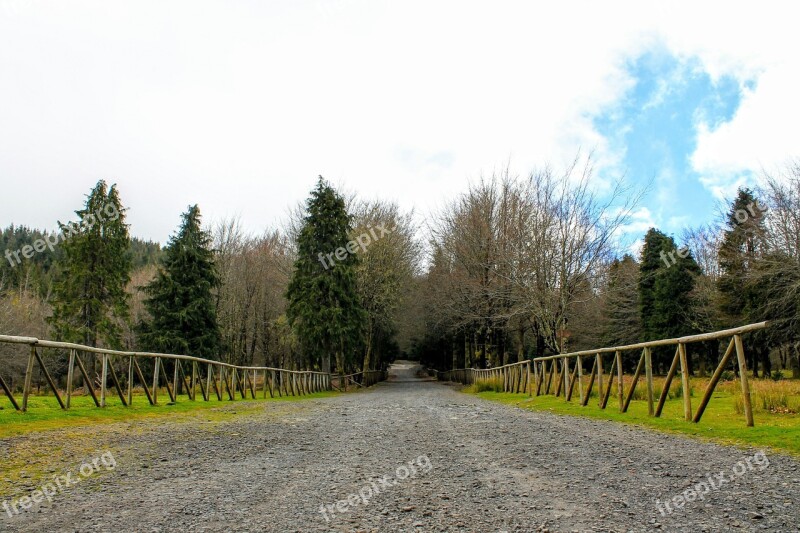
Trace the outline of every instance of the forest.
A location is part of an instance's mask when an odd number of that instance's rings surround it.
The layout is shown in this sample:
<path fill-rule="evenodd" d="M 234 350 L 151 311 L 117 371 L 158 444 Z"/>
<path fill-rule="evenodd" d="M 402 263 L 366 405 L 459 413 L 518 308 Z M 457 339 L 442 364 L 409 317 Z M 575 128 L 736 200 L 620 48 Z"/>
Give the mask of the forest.
<path fill-rule="evenodd" d="M 711 223 L 673 236 L 652 227 L 633 244 L 622 237 L 644 192 L 618 182 L 600 186 L 591 161 L 578 158 L 564 171 L 543 167 L 521 177 L 506 171 L 475 180 L 437 212 L 423 217 L 390 201 L 362 199 L 357 193 L 337 190 L 321 177 L 305 203 L 294 206 L 282 226 L 254 234 L 236 217 L 205 223 L 198 206 L 188 206 L 169 241 L 163 245 L 133 237 L 121 191 L 102 180 L 89 192 L 74 221 L 59 223 L 60 235 L 12 223 L 0 232 L 5 259 L 0 264 L 0 334 L 37 337 L 111 348 L 190 354 L 236 364 L 344 372 L 384 368 L 397 357 L 415 359 L 435 369 L 497 366 L 542 355 L 676 337 L 769 320 L 770 328 L 747 338 L 748 365 L 756 377 L 800 377 L 798 313 L 800 298 L 800 164 L 789 164 L 779 176 L 763 175 L 757 187 L 739 189 Z M 702 376 L 719 361 L 721 347 L 715 342 L 695 347 L 689 358 L 693 373 Z M 3 347 L 0 360 L 15 388 L 24 372 L 24 357 Z M 670 355 L 653 352 L 655 371 L 665 373 Z M 92 215 L 115 212 L 115 218 Z"/>

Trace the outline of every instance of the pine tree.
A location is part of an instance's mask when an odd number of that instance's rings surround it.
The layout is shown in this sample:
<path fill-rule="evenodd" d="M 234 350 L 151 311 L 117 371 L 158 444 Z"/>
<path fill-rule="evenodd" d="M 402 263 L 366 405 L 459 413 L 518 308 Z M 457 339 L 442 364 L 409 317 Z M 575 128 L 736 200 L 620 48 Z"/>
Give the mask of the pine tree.
<path fill-rule="evenodd" d="M 720 277 L 717 284 L 720 294 L 720 308 L 728 327 L 737 326 L 749 321 L 753 305 L 752 298 L 748 293 L 747 281 L 755 263 L 763 251 L 764 223 L 764 212 L 750 189 L 739 189 L 737 197 L 732 203 L 726 218 L 726 226 L 719 252 Z"/>
<path fill-rule="evenodd" d="M 646 340 L 654 340 L 659 338 L 660 332 L 657 325 L 658 321 L 656 315 L 656 297 L 655 290 L 657 274 L 668 264 L 664 259 L 670 251 L 674 251 L 674 246 L 670 238 L 655 228 L 650 228 L 645 237 L 639 271 L 639 300 L 642 329 Z"/>
<path fill-rule="evenodd" d="M 356 286 L 356 267 L 358 260 L 353 247 L 348 250 L 348 241 L 351 228 L 351 216 L 347 213 L 343 199 L 321 176 L 306 205 L 307 214 L 297 242 L 298 254 L 287 293 L 288 300 L 287 317 L 311 360 L 321 365 L 322 370 L 330 373 L 331 367 L 330 355 L 335 353 L 337 369 L 340 374 L 353 364 L 357 350 L 361 347 L 364 312 L 360 306 Z"/>
<path fill-rule="evenodd" d="M 120 343 L 120 322 L 129 318 L 128 299 L 125 288 L 130 279 L 131 261 L 128 253 L 130 242 L 124 209 L 115 185 L 109 186 L 101 179 L 88 195 L 84 208 L 75 212 L 80 217 L 78 221 L 60 225 L 59 245 L 65 255 L 54 284 L 53 314 L 50 320 L 58 339 L 95 346 L 99 343 L 116 349 Z"/>
<path fill-rule="evenodd" d="M 216 269 L 210 235 L 202 229 L 199 208 L 195 205 L 189 207 L 187 212 L 182 215 L 182 224 L 176 235 L 172 236 L 164 251 L 159 271 L 156 277 L 145 289 L 147 296 L 145 306 L 151 318 L 139 326 L 140 340 L 145 349 L 166 353 L 184 354 L 216 360 L 220 360 L 221 336 L 216 317 L 213 290 L 219 286 L 219 277 Z"/>
<path fill-rule="evenodd" d="M 697 333 L 693 317 L 694 311 L 690 294 L 694 288 L 696 277 L 701 274 L 701 270 L 690 251 L 686 250 L 685 255 L 677 256 L 676 263 L 668 267 L 664 266 L 656 276 L 654 289 L 655 301 L 655 314 L 654 319 L 651 323 L 660 338 L 672 338 Z M 670 237 L 669 243 L 673 245 L 674 251 L 674 243 Z"/>
<path fill-rule="evenodd" d="M 639 294 L 642 313 L 641 318 L 644 331 L 648 340 L 686 335 L 692 332 L 694 322 L 691 318 L 691 300 L 689 296 L 694 286 L 695 277 L 701 273 L 699 266 L 687 248 L 677 249 L 673 239 L 655 229 L 650 229 L 645 238 L 640 269 Z"/>
<path fill-rule="evenodd" d="M 647 340 L 678 337 L 694 333 L 696 321 L 693 317 L 692 301 L 690 295 L 694 287 L 696 276 L 700 275 L 701 270 L 688 248 L 677 249 L 674 240 L 654 228 L 649 230 L 645 238 L 640 269 L 639 294 L 642 313 L 641 318 L 644 332 Z M 668 362 L 670 354 L 663 350 L 656 349 L 653 353 L 654 364 L 662 366 Z"/>
<path fill-rule="evenodd" d="M 741 188 L 732 204 L 726 218 L 726 226 L 718 256 L 720 274 L 717 284 L 719 292 L 719 309 L 726 327 L 734 327 L 759 320 L 761 303 L 764 299 L 766 287 L 761 284 L 753 283 L 753 277 L 759 261 L 764 254 L 765 248 L 764 238 L 766 230 L 764 226 L 765 214 L 763 207 L 749 189 Z M 765 332 L 759 332 L 746 338 L 745 352 L 748 359 L 748 364 L 756 377 L 758 372 L 757 363 L 760 359 L 765 377 L 771 372 L 769 353 L 765 340 Z"/>

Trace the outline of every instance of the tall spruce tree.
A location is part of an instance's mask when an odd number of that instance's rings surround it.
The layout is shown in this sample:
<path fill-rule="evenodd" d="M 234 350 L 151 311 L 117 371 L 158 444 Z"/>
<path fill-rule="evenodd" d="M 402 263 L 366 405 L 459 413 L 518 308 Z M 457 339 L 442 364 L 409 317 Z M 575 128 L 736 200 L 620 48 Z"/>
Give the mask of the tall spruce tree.
<path fill-rule="evenodd" d="M 351 220 L 342 197 L 320 176 L 316 187 L 311 193 L 306 205 L 307 213 L 297 241 L 298 254 L 287 293 L 288 302 L 287 315 L 290 323 L 311 359 L 321 365 L 322 371 L 331 372 L 330 354 L 335 354 L 337 370 L 341 375 L 355 360 L 356 354 L 362 343 L 364 312 L 359 303 L 356 282 L 356 267 L 358 258 L 348 247 Z"/>
<path fill-rule="evenodd" d="M 720 308 L 728 327 L 738 326 L 749 320 L 753 304 L 752 298 L 748 293 L 748 279 L 756 261 L 761 257 L 764 247 L 763 242 L 765 233 L 763 209 L 749 189 L 739 189 L 736 199 L 732 203 L 726 218 L 726 226 L 719 252 L 720 274 L 718 284 L 720 295 Z"/>
<path fill-rule="evenodd" d="M 741 188 L 731 205 L 726 218 L 726 225 L 718 255 L 720 273 L 717 285 L 719 292 L 719 307 L 726 327 L 734 327 L 759 320 L 761 314 L 759 310 L 766 294 L 764 284 L 753 283 L 754 272 L 765 251 L 765 211 L 751 190 L 746 188 Z M 756 377 L 758 373 L 757 362 L 760 360 L 765 378 L 772 371 L 766 339 L 766 332 L 758 332 L 745 338 L 747 362 Z"/>
<path fill-rule="evenodd" d="M 176 235 L 172 236 L 165 250 L 157 277 L 144 289 L 148 297 L 144 302 L 151 319 L 140 325 L 140 341 L 146 349 L 168 353 L 184 354 L 218 360 L 221 354 L 221 336 L 217 321 L 213 291 L 219 286 L 220 280 L 216 269 L 210 235 L 202 229 L 199 208 L 194 204 L 182 216 L 182 224 Z"/>
<path fill-rule="evenodd" d="M 102 345 L 117 349 L 121 341 L 121 322 L 129 318 L 128 298 L 125 288 L 130 279 L 131 262 L 129 254 L 130 239 L 123 206 L 115 185 L 109 186 L 101 179 L 89 193 L 84 208 L 75 212 L 79 221 L 60 224 L 61 232 L 59 238 L 63 256 L 62 265 L 56 276 L 53 295 L 53 313 L 50 321 L 58 339 L 94 346 Z"/>
<path fill-rule="evenodd" d="M 647 340 L 677 337 L 695 333 L 695 323 L 690 295 L 694 287 L 696 277 L 702 272 L 688 248 L 677 249 L 673 239 L 652 227 L 646 235 L 640 267 L 639 294 L 642 326 Z M 663 365 L 667 362 L 669 354 L 662 350 L 654 350 L 654 364 Z"/>
<path fill-rule="evenodd" d="M 667 264 L 664 260 L 668 253 L 675 250 L 670 238 L 655 228 L 651 228 L 645 236 L 639 270 L 639 301 L 641 316 L 641 324 L 646 340 L 656 340 L 660 334 L 656 312 L 656 298 L 655 287 L 658 274 Z"/>

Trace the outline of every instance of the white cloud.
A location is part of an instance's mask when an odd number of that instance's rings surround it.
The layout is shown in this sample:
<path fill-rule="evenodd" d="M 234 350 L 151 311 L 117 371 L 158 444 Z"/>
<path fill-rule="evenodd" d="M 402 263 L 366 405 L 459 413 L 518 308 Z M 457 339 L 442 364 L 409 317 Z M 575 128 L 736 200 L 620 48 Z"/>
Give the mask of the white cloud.
<path fill-rule="evenodd" d="M 305 198 L 319 173 L 369 196 L 389 197 L 425 213 L 464 188 L 467 180 L 510 162 L 518 173 L 550 160 L 556 167 L 571 160 L 577 148 L 594 149 L 600 165 L 619 169 L 621 152 L 595 131 L 590 118 L 614 103 L 631 83 L 623 63 L 658 40 L 678 55 L 697 56 L 713 76 L 731 72 L 744 78 L 760 72 L 759 83 L 730 124 L 703 134 L 694 161 L 712 186 L 727 184 L 723 170 L 736 173 L 779 158 L 798 143 L 786 126 L 796 123 L 797 84 L 788 69 L 797 48 L 790 17 L 760 5 L 632 2 L 609 5 L 586 1 L 546 5 L 527 2 L 367 2 L 357 0 L 223 3 L 208 1 L 75 2 L 0 0 L 0 153 L 1 208 L 6 220 L 47 227 L 69 216 L 98 177 L 119 182 L 135 234 L 162 240 L 177 225 L 179 212 L 196 201 L 212 218 L 240 212 L 244 223 L 255 231 L 282 218 L 288 207 Z"/>
<path fill-rule="evenodd" d="M 745 91 L 741 105 L 732 120 L 713 130 L 703 123 L 699 130 L 698 147 L 692 158 L 693 167 L 703 175 L 702 182 L 720 198 L 731 198 L 737 187 L 747 182 L 752 175 L 758 175 L 763 168 L 770 168 L 781 165 L 797 155 L 800 148 L 800 108 L 793 101 L 800 92 L 800 80 L 795 67 L 774 66 L 762 74 L 755 89 Z"/>

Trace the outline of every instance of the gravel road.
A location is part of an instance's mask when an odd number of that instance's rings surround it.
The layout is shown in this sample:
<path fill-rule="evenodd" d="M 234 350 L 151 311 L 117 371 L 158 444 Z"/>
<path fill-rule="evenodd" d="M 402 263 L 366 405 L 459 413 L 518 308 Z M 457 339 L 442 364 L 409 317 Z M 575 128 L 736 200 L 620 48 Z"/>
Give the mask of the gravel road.
<path fill-rule="evenodd" d="M 12 519 L 0 508 L 0 531 L 19 532 L 81 531 L 139 532 L 320 531 L 714 531 L 729 530 L 800 531 L 800 462 L 784 456 L 711 444 L 613 423 L 533 412 L 479 400 L 443 384 L 417 379 L 414 364 L 401 362 L 393 367 L 390 381 L 358 393 L 305 401 L 261 403 L 221 424 L 172 424 L 161 420 L 140 422 L 135 431 L 119 432 L 110 445 L 116 467 L 91 476 Z M 656 500 L 669 501 L 697 483 L 703 498 L 659 511 Z M 67 455 L 56 473 L 74 470 L 87 458 Z M 87 436 L 86 449 L 97 450 L 98 442 Z"/>

